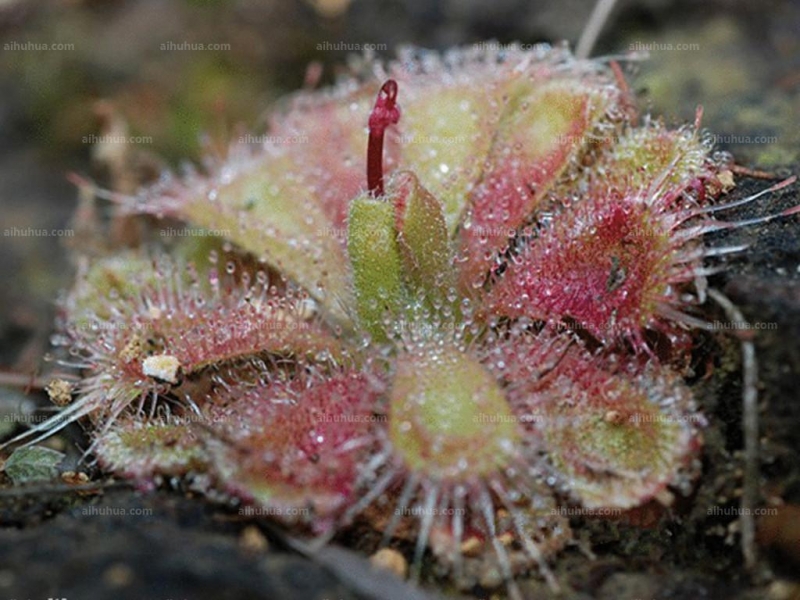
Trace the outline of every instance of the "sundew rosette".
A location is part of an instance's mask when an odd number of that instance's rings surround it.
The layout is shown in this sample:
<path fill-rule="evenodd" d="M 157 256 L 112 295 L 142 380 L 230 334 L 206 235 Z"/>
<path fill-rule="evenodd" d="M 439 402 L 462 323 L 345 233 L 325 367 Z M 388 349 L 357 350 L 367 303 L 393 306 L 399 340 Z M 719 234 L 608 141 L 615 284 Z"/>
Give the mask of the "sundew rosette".
<path fill-rule="evenodd" d="M 346 79 L 330 90 L 298 93 L 273 115 L 263 148 L 233 144 L 227 158 L 204 173 L 165 179 L 133 198 L 116 198 L 127 210 L 230 233 L 227 239 L 186 237 L 170 247 L 153 245 L 92 260 L 62 304 L 60 344 L 67 346 L 84 377 L 58 425 L 86 416 L 99 464 L 148 486 L 160 476 L 196 476 L 298 529 L 329 535 L 357 519 L 383 532 L 384 542 L 403 537 L 415 547 L 412 572 L 418 578 L 426 551 L 436 558 L 435 572 L 462 586 L 507 584 L 514 595 L 516 575 L 534 570 L 559 587 L 547 564 L 572 538 L 562 505 L 628 510 L 690 491 L 699 463 L 703 419 L 678 369 L 690 326 L 699 325 L 708 258 L 743 248 L 705 248 L 704 234 L 737 225 L 716 219 L 714 199 L 732 186 L 732 172 L 710 158 L 710 146 L 694 126 L 674 130 L 638 116 L 619 72 L 603 61 L 577 60 L 563 47 L 540 46 L 526 51 L 514 47 L 453 50 L 444 55 L 410 50 L 393 63 L 374 63 L 372 76 Z M 646 340 L 653 330 L 672 342 L 672 351 L 658 358 Z M 34 433 L 49 434 L 53 423 L 36 427 Z"/>

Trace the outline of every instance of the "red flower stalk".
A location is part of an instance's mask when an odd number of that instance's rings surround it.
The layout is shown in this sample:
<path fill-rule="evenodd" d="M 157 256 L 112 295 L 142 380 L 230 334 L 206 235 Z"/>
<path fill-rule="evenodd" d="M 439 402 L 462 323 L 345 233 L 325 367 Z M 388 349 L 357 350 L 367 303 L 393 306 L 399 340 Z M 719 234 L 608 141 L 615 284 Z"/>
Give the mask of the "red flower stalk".
<path fill-rule="evenodd" d="M 369 118 L 369 137 L 367 155 L 367 174 L 368 190 L 373 197 L 379 197 L 384 195 L 383 158 L 384 132 L 389 125 L 398 123 L 400 116 L 400 108 L 396 102 L 398 90 L 397 82 L 390 78 L 382 85 Z"/>

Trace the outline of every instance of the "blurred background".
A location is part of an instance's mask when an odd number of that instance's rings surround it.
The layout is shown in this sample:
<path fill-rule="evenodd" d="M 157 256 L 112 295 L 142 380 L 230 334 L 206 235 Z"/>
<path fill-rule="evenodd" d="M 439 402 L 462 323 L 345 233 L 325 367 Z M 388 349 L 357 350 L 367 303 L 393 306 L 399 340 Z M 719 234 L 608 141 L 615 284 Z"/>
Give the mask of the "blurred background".
<path fill-rule="evenodd" d="M 229 141 L 242 132 L 264 133 L 269 109 L 285 94 L 303 87 L 327 86 L 348 70 L 360 70 L 369 54 L 390 58 L 402 43 L 438 49 L 490 40 L 502 43 L 575 42 L 592 12 L 592 0 L 11 0 L 0 1 L 0 382 L 22 382 L 41 371 L 49 343 L 57 294 L 70 285 L 75 253 L 86 237 L 72 220 L 79 201 L 75 175 L 127 194 L 161 174 L 224 152 Z M 703 125 L 715 134 L 718 148 L 733 153 L 739 164 L 784 175 L 800 172 L 800 3 L 792 0 L 619 0 L 594 49 L 593 56 L 648 51 L 650 59 L 627 66 L 630 82 L 644 110 L 673 125 L 693 122 L 697 105 L 704 106 Z M 742 305 L 762 305 L 761 320 L 780 320 L 782 329 L 761 346 L 762 376 L 772 390 L 772 411 L 765 425 L 784 450 L 774 451 L 769 468 L 778 493 L 800 509 L 800 467 L 796 463 L 800 409 L 796 397 L 800 367 L 800 243 L 792 222 L 781 222 L 749 235 L 759 243 L 722 279 L 714 281 Z M 55 553 L 28 574 L 32 582 L 48 580 L 52 563 L 66 565 L 80 540 L 99 535 L 118 542 L 121 556 L 137 552 L 148 570 L 152 568 L 151 537 L 137 542 L 137 525 L 119 521 L 119 531 L 61 521 L 63 539 Z M 245 584 L 251 575 L 214 541 L 185 541 L 171 517 L 163 521 L 163 547 L 191 567 L 203 552 L 218 568 L 212 583 L 197 575 L 196 588 Z M 730 422 L 730 448 L 740 447 L 738 373 L 730 386 L 714 390 L 724 422 Z M 26 400 L 16 386 L 0 388 L 0 409 Z M 26 552 L 42 546 L 34 531 L 25 545 L 8 549 L 25 566 Z M 180 525 L 203 522 L 203 506 L 185 507 Z M 688 587 L 670 598 L 722 597 Z M 685 533 L 685 552 L 677 547 L 674 555 L 689 556 L 697 544 Z M 77 578 L 71 590 L 86 590 L 85 598 L 101 596 Z M 152 575 L 159 586 L 170 577 L 168 564 Z M 796 534 L 789 538 L 796 566 L 800 561 Z M 594 582 L 597 588 L 614 569 L 600 565 L 591 569 L 607 568 Z M 87 572 L 110 559 L 99 551 Z M 292 585 L 315 585 L 309 571 Z M 15 506 L 11 522 L 22 523 L 24 510 Z M 663 545 L 654 545 L 651 559 L 658 564 Z M 644 586 L 639 597 L 656 597 L 655 589 Z M 26 512 L 38 521 L 50 508 Z M 611 585 L 607 598 L 623 598 Z M 713 584 L 726 590 L 726 575 Z M 260 589 L 263 579 L 252 579 L 253 589 Z M 728 545 L 720 555 L 737 555 Z M 330 598 L 343 596 L 330 586 Z M 715 558 L 710 569 L 724 569 Z M 182 502 L 171 496 L 158 502 Z M 731 340 L 733 357 L 739 344 Z"/>

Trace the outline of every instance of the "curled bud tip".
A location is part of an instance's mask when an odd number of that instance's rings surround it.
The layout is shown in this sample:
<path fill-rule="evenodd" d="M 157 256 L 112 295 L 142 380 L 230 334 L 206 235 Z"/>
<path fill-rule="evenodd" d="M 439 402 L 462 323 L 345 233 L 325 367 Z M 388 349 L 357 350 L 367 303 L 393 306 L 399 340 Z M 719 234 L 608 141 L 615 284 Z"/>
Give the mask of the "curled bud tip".
<path fill-rule="evenodd" d="M 374 198 L 383 195 L 383 166 L 382 162 L 383 150 L 383 138 L 385 130 L 389 125 L 398 123 L 400 116 L 400 109 L 396 102 L 398 89 L 397 82 L 390 78 L 382 86 L 379 92 L 373 109 L 370 115 L 368 124 L 369 130 L 369 137 L 367 157 L 367 179 L 369 192 Z"/>

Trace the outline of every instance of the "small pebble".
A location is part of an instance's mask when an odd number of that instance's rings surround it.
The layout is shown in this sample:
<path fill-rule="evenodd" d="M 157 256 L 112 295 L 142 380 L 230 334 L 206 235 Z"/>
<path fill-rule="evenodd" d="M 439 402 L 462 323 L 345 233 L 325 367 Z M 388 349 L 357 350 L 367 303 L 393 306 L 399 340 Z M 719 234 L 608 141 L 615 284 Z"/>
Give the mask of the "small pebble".
<path fill-rule="evenodd" d="M 665 507 L 671 507 L 676 497 L 672 493 L 665 489 L 661 489 L 658 493 L 655 494 L 655 498 L 661 505 Z"/>
<path fill-rule="evenodd" d="M 370 557 L 370 561 L 373 566 L 379 569 L 385 570 L 390 572 L 402 579 L 406 578 L 408 574 L 408 563 L 404 556 L 396 550 L 389 548 L 382 548 Z"/>
<path fill-rule="evenodd" d="M 735 183 L 734 179 L 733 174 L 730 170 L 725 170 L 720 172 L 717 176 L 719 183 L 722 184 L 723 190 L 726 193 L 735 187 Z"/>
<path fill-rule="evenodd" d="M 62 481 L 70 485 L 81 485 L 85 484 L 89 482 L 89 478 L 87 474 L 82 472 L 66 471 L 61 474 Z"/>
<path fill-rule="evenodd" d="M 15 575 L 13 571 L 4 569 L 0 571 L 0 588 L 10 588 L 14 584 L 15 580 Z"/>
<path fill-rule="evenodd" d="M 796 583 L 784 580 L 776 580 L 768 587 L 768 595 L 771 600 L 796 600 L 800 595 L 800 586 Z"/>
<path fill-rule="evenodd" d="M 121 563 L 116 563 L 112 565 L 104 572 L 103 577 L 104 581 L 111 587 L 119 588 L 130 585 L 134 578 L 134 574 L 132 570 L 128 565 Z"/>
<path fill-rule="evenodd" d="M 156 355 L 145 358 L 142 364 L 142 370 L 145 375 L 151 377 L 170 383 L 175 384 L 178 382 L 177 375 L 181 365 L 176 357 L 169 355 Z"/>
<path fill-rule="evenodd" d="M 65 406 L 71 403 L 72 399 L 72 387 L 70 383 L 62 379 L 53 379 L 47 384 L 46 391 L 52 402 L 58 406 Z"/>
<path fill-rule="evenodd" d="M 269 546 L 269 542 L 258 527 L 251 525 L 242 530 L 239 540 L 239 547 L 244 551 L 250 553 L 262 553 L 268 550 Z"/>
<path fill-rule="evenodd" d="M 66 442 L 62 437 L 58 436 L 54 436 L 43 441 L 42 445 L 48 448 L 50 448 L 59 452 L 64 452 L 67 446 Z"/>
<path fill-rule="evenodd" d="M 482 540 L 474 536 L 464 540 L 461 544 L 461 553 L 465 556 L 477 556 L 483 546 Z"/>
<path fill-rule="evenodd" d="M 498 541 L 500 541 L 503 546 L 509 546 L 513 543 L 514 539 L 514 535 L 510 532 L 505 532 L 497 536 Z"/>

